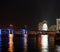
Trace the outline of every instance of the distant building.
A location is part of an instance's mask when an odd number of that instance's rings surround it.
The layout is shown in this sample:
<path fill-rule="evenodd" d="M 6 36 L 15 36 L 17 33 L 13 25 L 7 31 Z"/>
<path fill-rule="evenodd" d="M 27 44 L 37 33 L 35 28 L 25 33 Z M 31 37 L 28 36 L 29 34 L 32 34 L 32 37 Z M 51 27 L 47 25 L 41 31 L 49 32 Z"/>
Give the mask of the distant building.
<path fill-rule="evenodd" d="M 60 19 L 56 19 L 56 26 L 57 24 L 56 29 L 56 30 L 60 30 Z"/>
<path fill-rule="evenodd" d="M 43 28 L 41 29 L 47 31 L 48 29 L 47 21 L 45 20 L 41 23 L 44 25 L 42 26 Z"/>
<path fill-rule="evenodd" d="M 56 29 L 56 25 L 52 25 L 49 27 L 49 31 L 55 31 Z"/>
<path fill-rule="evenodd" d="M 42 30 L 42 24 L 41 21 L 38 25 L 38 30 Z"/>
<path fill-rule="evenodd" d="M 47 23 L 44 23 L 43 26 L 42 30 L 43 30 L 47 31 L 48 29 Z"/>
<path fill-rule="evenodd" d="M 38 24 L 38 30 L 48 30 L 47 23 L 47 22 L 48 21 L 44 20 Z"/>

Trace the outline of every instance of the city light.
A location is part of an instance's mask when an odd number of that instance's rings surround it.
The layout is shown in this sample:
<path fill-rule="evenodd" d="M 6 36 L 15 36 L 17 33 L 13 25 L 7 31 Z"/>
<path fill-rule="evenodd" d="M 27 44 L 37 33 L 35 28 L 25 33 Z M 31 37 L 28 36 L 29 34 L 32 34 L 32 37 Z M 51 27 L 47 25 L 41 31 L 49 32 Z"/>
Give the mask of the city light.
<path fill-rule="evenodd" d="M 22 30 L 24 37 L 24 51 L 27 52 L 27 30 L 26 29 L 22 29 Z"/>
<path fill-rule="evenodd" d="M 48 29 L 47 25 L 48 24 L 44 23 L 42 28 L 44 29 L 41 29 L 47 31 Z"/>
<path fill-rule="evenodd" d="M 10 29 L 8 29 L 9 30 L 9 50 L 10 52 L 13 52 L 13 49 L 14 47 L 13 47 L 13 30 Z M 11 30 L 11 31 L 10 30 Z M 12 32 L 11 31 L 12 31 Z"/>
<path fill-rule="evenodd" d="M 42 52 L 48 52 L 48 35 L 46 33 L 45 35 L 41 35 L 41 40 L 42 48 Z M 43 29 L 41 29 L 47 31 L 48 29 L 48 27 L 46 23 L 43 24 Z"/>

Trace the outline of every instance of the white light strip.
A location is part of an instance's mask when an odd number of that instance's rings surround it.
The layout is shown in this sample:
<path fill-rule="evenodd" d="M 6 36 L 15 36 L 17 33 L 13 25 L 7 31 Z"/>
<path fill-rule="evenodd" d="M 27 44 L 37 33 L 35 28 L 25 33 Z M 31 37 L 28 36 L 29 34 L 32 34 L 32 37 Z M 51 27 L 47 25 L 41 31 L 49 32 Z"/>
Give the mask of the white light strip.
<path fill-rule="evenodd" d="M 27 52 L 27 34 L 24 34 L 24 52 Z"/>
<path fill-rule="evenodd" d="M 27 30 L 23 29 L 22 31 L 24 35 L 24 52 L 27 52 Z"/>
<path fill-rule="evenodd" d="M 42 52 L 48 52 L 48 35 L 41 35 L 41 40 L 42 48 Z"/>
<path fill-rule="evenodd" d="M 41 35 L 41 40 L 42 48 L 42 52 L 48 52 L 48 35 Z M 43 29 L 41 30 L 47 31 L 48 29 L 48 27 L 46 23 L 43 24 Z"/>

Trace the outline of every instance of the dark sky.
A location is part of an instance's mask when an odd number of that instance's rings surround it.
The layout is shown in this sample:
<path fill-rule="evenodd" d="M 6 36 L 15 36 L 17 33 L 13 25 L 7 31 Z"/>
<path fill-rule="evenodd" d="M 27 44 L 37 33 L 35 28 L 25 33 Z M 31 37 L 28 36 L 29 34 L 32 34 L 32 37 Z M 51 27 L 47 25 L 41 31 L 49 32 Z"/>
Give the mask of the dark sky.
<path fill-rule="evenodd" d="M 58 0 L 1 0 L 0 3 L 0 23 L 1 27 L 4 23 L 5 27 L 7 24 L 11 24 L 10 23 L 15 25 L 16 26 L 21 26 L 21 27 L 25 25 L 27 25 L 31 27 L 29 28 L 33 27 L 31 28 L 36 28 L 36 27 L 38 23 L 39 22 L 45 19 L 47 20 L 49 25 L 54 24 L 57 22 L 55 21 L 57 17 L 58 19 L 60 15 L 60 1 Z"/>

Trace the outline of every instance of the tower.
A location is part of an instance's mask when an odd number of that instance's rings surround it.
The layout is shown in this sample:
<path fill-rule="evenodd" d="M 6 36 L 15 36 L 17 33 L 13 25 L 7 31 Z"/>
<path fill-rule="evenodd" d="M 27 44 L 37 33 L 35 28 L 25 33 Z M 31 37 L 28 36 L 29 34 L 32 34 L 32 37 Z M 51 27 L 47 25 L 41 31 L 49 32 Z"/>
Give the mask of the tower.
<path fill-rule="evenodd" d="M 60 19 L 56 19 L 56 26 L 57 24 L 56 29 L 56 30 L 60 30 Z"/>

